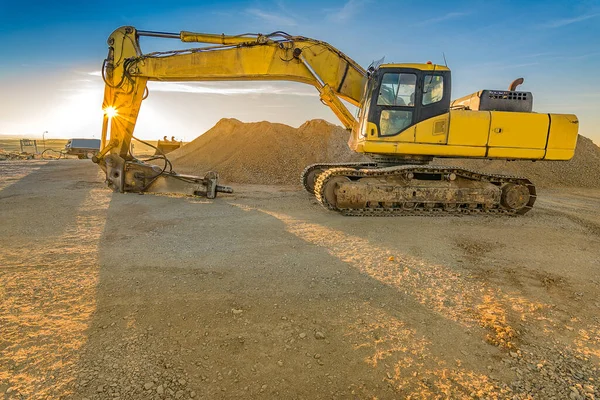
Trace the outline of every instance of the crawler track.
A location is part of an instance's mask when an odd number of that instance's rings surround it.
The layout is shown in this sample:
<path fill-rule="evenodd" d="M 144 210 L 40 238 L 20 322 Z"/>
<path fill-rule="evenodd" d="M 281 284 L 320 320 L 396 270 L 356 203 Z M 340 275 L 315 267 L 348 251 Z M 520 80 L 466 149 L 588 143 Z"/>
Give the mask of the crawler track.
<path fill-rule="evenodd" d="M 321 163 L 308 165 L 301 174 L 301 183 L 303 186 L 309 193 L 314 194 L 314 189 L 309 181 L 313 172 L 319 169 L 327 170 L 333 168 L 351 168 L 355 169 L 368 168 L 373 168 L 377 167 L 377 162 L 350 162 L 348 163 Z"/>
<path fill-rule="evenodd" d="M 506 175 L 486 174 L 470 170 L 444 166 L 403 165 L 386 168 L 371 168 L 337 167 L 329 169 L 320 174 L 315 183 L 314 193 L 318 201 L 326 208 L 350 216 L 407 216 L 411 215 L 428 216 L 459 215 L 486 214 L 493 215 L 523 215 L 532 208 L 536 198 L 536 192 L 534 184 L 526 178 Z M 333 184 L 332 178 L 345 177 L 351 182 L 356 182 L 362 178 L 394 178 L 410 176 L 422 174 L 454 174 L 458 179 L 489 183 L 503 190 L 503 200 L 504 198 L 504 190 L 511 184 L 526 188 L 521 190 L 528 192 L 529 198 L 525 197 L 525 205 L 519 208 L 510 208 L 504 200 L 495 204 L 485 203 L 461 203 L 450 199 L 446 202 L 404 202 L 384 203 L 374 199 L 369 200 L 367 207 L 357 208 L 346 208 L 338 207 L 327 198 L 326 191 L 328 183 Z"/>

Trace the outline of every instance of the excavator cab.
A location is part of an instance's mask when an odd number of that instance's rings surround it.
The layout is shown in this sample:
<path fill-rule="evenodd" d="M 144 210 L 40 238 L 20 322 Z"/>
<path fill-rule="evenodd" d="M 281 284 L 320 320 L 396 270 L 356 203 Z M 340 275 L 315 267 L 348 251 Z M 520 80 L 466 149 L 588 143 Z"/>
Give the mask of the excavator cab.
<path fill-rule="evenodd" d="M 381 66 L 369 75 L 364 101 L 366 102 L 361 109 L 360 122 L 360 137 L 370 139 L 395 137 L 407 129 L 424 120 L 447 113 L 450 107 L 451 85 L 451 77 L 449 68 L 430 64 L 389 64 Z"/>

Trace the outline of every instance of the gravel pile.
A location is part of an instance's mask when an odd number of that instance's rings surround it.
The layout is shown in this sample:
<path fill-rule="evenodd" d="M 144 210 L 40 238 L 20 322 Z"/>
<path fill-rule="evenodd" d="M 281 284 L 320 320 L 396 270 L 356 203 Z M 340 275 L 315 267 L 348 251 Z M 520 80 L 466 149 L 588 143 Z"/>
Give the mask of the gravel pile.
<path fill-rule="evenodd" d="M 309 120 L 297 129 L 283 124 L 266 122 L 244 123 L 234 119 L 222 119 L 214 127 L 185 146 L 168 155 L 178 172 L 203 176 L 210 169 L 218 172 L 222 181 L 228 182 L 262 184 L 297 184 L 302 170 L 309 164 L 320 162 L 341 162 L 365 160 L 364 156 L 352 152 L 347 145 L 349 134 L 342 128 L 322 120 Z M 600 148 L 587 138 L 579 135 L 575 157 L 569 161 L 544 161 L 540 162 L 522 161 L 447 159 L 435 159 L 435 164 L 449 165 L 495 173 L 523 176 L 527 177 L 540 187 L 571 187 L 600 188 Z"/>
<path fill-rule="evenodd" d="M 169 154 L 169 158 L 177 172 L 203 176 L 209 170 L 217 171 L 222 181 L 228 182 L 262 184 L 297 184 L 302 170 L 309 164 L 320 162 L 341 162 L 362 160 L 362 156 L 351 151 L 347 145 L 349 134 L 345 129 L 322 120 L 311 120 L 306 122 L 297 129 L 283 124 L 266 122 L 244 123 L 234 119 L 222 119 L 214 127 L 185 146 Z"/>

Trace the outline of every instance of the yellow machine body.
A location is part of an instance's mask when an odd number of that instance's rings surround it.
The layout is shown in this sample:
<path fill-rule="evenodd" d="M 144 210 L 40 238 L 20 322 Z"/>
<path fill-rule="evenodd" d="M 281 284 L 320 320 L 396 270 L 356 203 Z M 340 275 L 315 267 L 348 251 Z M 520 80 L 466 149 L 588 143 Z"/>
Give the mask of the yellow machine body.
<path fill-rule="evenodd" d="M 390 135 L 383 135 L 376 119 L 370 109 L 377 106 L 375 98 L 383 83 L 377 86 L 376 77 L 371 77 L 364 92 L 369 92 L 368 85 L 375 86 L 370 90 L 376 93 L 370 97 L 364 96 L 361 100 L 360 119 L 353 129 L 349 145 L 356 152 L 392 156 L 416 156 L 539 160 L 567 160 L 573 157 L 579 126 L 577 116 L 570 114 L 551 114 L 513 111 L 475 110 L 455 105 L 457 101 L 450 103 L 449 96 L 444 106 L 435 116 L 416 121 L 398 132 Z M 448 67 L 430 64 L 387 64 L 379 66 L 379 71 L 406 72 L 422 71 L 427 76 L 440 76 L 451 73 Z M 479 104 L 482 92 L 464 97 L 470 101 L 461 104 Z M 510 96 L 512 92 L 496 92 L 497 96 L 505 100 Z M 440 104 L 445 96 L 440 97 Z M 418 112 L 418 103 L 415 108 Z"/>
<path fill-rule="evenodd" d="M 568 160 L 573 157 L 578 134 L 578 120 L 574 114 L 553 114 L 460 110 L 451 110 L 447 113 L 428 119 L 408 128 L 395 137 L 379 138 L 377 125 L 368 122 L 353 148 L 356 152 L 391 155 L 412 155 L 442 157 L 484 158 L 494 159 L 559 160 Z"/>

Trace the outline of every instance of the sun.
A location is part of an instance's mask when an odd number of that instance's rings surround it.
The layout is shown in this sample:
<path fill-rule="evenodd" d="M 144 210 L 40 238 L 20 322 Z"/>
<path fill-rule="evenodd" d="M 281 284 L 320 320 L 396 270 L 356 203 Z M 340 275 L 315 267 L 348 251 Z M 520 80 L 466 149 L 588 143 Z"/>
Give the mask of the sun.
<path fill-rule="evenodd" d="M 116 116 L 118 114 L 116 108 L 112 106 L 109 106 L 104 109 L 105 114 L 110 118 L 112 118 Z"/>

